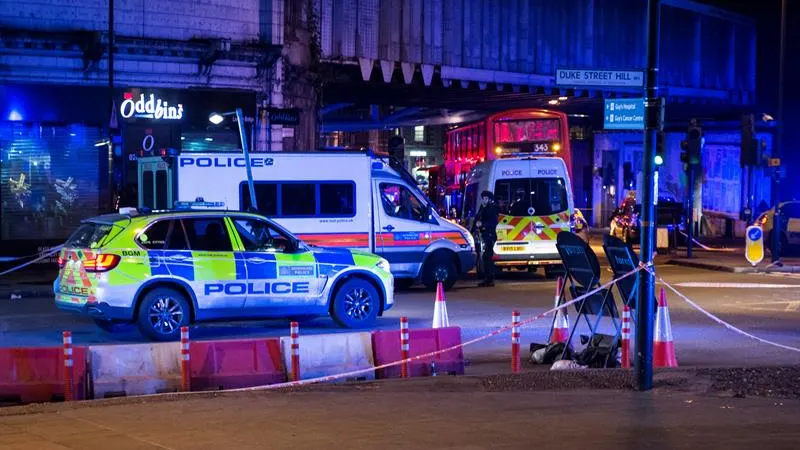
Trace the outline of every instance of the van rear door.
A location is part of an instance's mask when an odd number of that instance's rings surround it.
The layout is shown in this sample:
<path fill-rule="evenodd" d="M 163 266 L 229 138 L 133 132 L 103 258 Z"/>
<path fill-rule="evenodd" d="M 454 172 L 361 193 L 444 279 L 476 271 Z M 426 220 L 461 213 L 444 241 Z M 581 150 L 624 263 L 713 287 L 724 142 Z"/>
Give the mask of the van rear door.
<path fill-rule="evenodd" d="M 525 166 L 513 170 L 503 169 L 497 171 L 494 191 L 501 214 L 498 227 L 498 253 L 520 254 L 543 253 L 552 253 L 557 235 L 560 231 L 569 229 L 569 184 L 564 171 L 551 164 L 543 165 L 540 160 L 527 160 Z"/>

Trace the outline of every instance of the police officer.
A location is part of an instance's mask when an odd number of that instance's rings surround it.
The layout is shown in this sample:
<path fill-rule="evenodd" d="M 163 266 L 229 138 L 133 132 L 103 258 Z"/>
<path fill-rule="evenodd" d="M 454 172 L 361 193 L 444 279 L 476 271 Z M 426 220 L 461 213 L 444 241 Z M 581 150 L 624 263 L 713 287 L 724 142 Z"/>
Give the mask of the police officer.
<path fill-rule="evenodd" d="M 496 229 L 498 222 L 499 210 L 494 201 L 494 196 L 492 192 L 487 190 L 481 193 L 481 207 L 477 215 L 475 226 L 481 234 L 484 247 L 482 254 L 482 262 L 484 277 L 484 281 L 478 284 L 481 287 L 489 287 L 494 286 L 495 267 L 493 258 L 494 254 L 493 249 L 495 243 L 497 239 Z"/>

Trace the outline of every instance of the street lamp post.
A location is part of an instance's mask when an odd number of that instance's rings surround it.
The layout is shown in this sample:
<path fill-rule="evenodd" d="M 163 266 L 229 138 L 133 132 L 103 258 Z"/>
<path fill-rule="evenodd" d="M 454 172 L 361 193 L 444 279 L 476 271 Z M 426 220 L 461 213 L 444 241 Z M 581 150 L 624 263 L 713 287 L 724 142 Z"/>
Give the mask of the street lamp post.
<path fill-rule="evenodd" d="M 639 272 L 639 287 L 637 308 L 635 371 L 638 390 L 651 390 L 653 382 L 653 339 L 655 284 L 654 274 L 649 271 L 652 264 L 655 238 L 655 161 L 658 131 L 661 126 L 661 104 L 658 93 L 658 70 L 660 27 L 660 0 L 648 0 L 647 15 L 648 19 L 647 36 L 646 115 L 645 150 L 643 161 L 643 172 L 642 227 L 640 259 L 647 268 Z"/>
<path fill-rule="evenodd" d="M 224 117 L 228 116 L 235 115 L 238 125 L 239 134 L 245 161 L 245 165 L 251 203 L 251 208 L 258 211 L 253 179 L 247 139 L 245 128 L 245 119 L 241 108 L 236 108 L 235 111 L 220 113 L 213 113 L 209 115 L 209 120 L 212 124 L 217 125 L 224 121 Z"/>
<path fill-rule="evenodd" d="M 786 0 L 781 0 L 781 19 L 779 53 L 778 96 L 778 106 L 776 138 L 773 149 L 773 158 L 780 158 L 783 152 L 783 148 L 784 100 L 785 41 L 786 35 L 786 22 L 787 4 Z M 772 200 L 775 210 L 773 222 L 771 249 L 771 260 L 773 264 L 780 262 L 781 242 L 781 237 L 783 221 L 780 209 L 780 180 L 781 174 L 779 166 L 773 175 L 771 188 Z"/>

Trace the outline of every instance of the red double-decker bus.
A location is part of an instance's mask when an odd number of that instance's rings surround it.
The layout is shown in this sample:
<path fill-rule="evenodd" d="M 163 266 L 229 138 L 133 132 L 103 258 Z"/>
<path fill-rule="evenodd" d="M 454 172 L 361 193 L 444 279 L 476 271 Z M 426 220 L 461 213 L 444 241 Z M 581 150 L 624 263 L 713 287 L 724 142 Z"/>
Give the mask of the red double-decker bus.
<path fill-rule="evenodd" d="M 513 109 L 491 115 L 482 120 L 458 126 L 448 131 L 446 135 L 444 164 L 432 171 L 429 189 L 429 197 L 442 209 L 449 212 L 452 207 L 460 209 L 460 194 L 469 173 L 476 164 L 488 160 L 534 153 L 556 155 L 564 160 L 570 175 L 572 171 L 572 163 L 567 115 L 561 112 L 542 109 Z"/>

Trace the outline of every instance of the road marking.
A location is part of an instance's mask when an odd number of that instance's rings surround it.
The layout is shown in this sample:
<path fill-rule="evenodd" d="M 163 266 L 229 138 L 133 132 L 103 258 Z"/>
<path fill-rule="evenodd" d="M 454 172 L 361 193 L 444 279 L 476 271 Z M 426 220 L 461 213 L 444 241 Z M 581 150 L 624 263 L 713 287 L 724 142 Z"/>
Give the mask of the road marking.
<path fill-rule="evenodd" d="M 786 305 L 785 311 L 790 312 L 794 312 L 800 310 L 800 301 L 793 301 Z"/>
<path fill-rule="evenodd" d="M 777 301 L 747 302 L 737 301 L 733 303 L 726 303 L 721 306 L 726 306 L 757 311 L 763 311 L 791 313 L 800 312 L 800 301 L 792 300 L 779 300 Z"/>
<path fill-rule="evenodd" d="M 673 286 L 695 288 L 731 288 L 754 289 L 796 289 L 800 288 L 800 285 L 794 284 L 778 284 L 756 283 L 724 283 L 702 282 L 683 282 L 673 284 Z"/>

